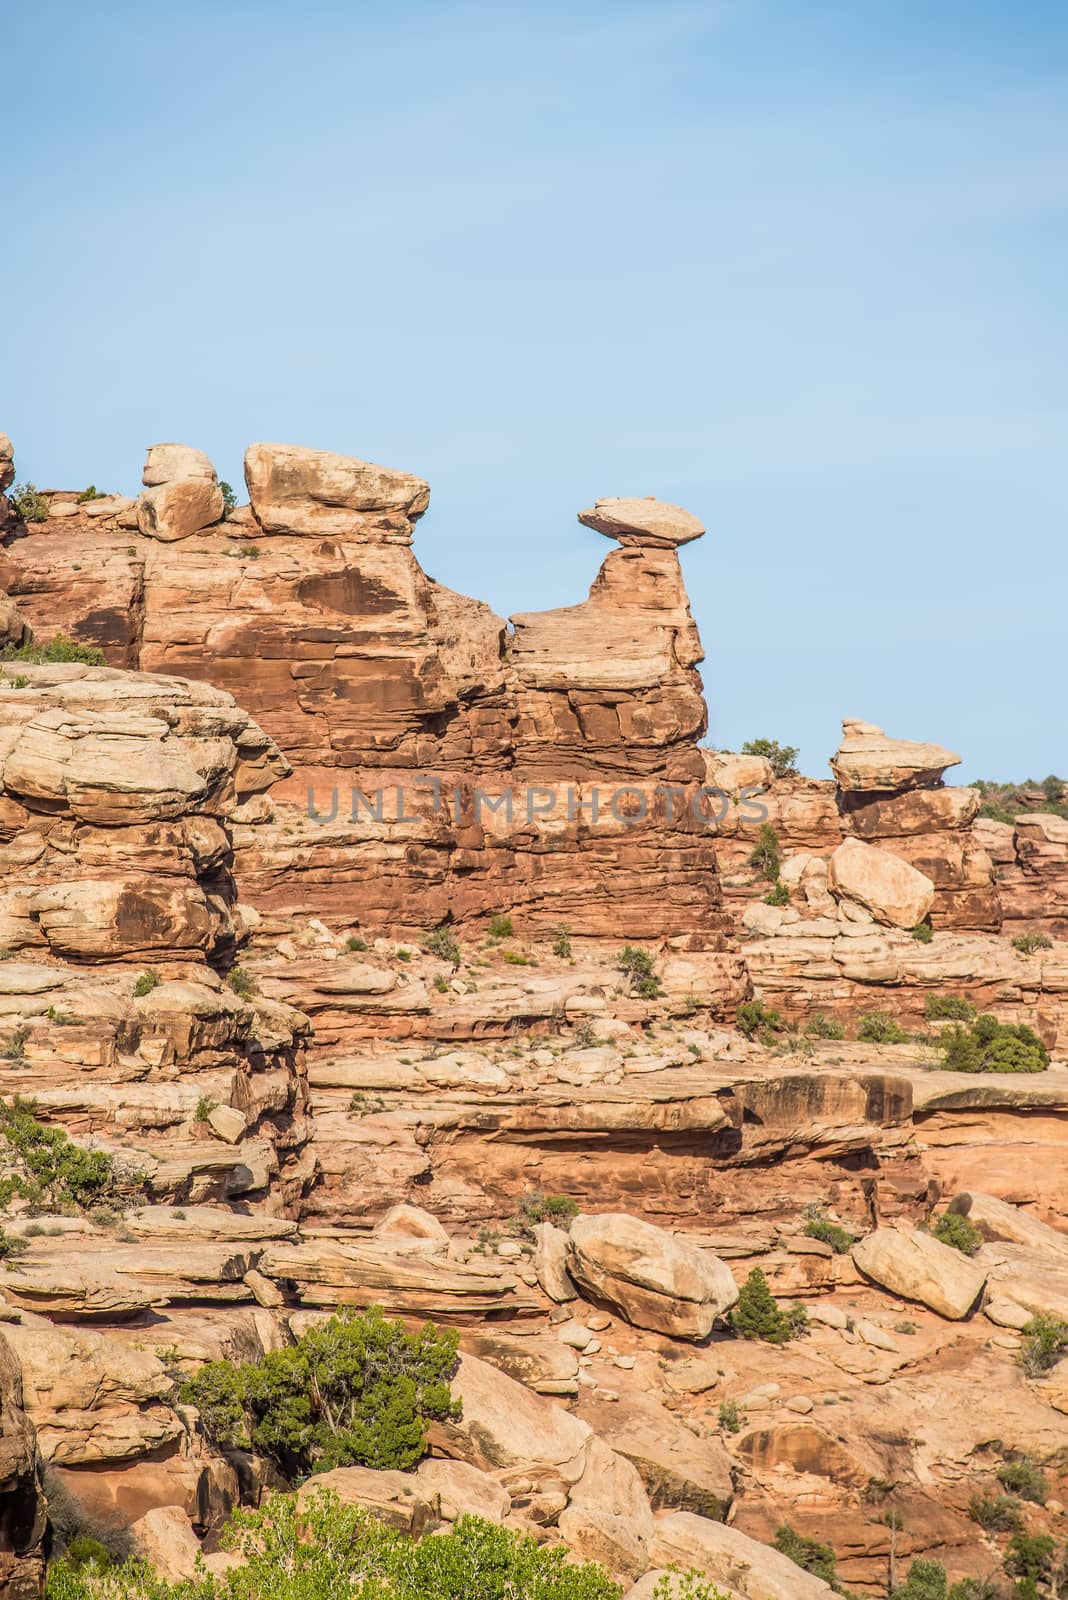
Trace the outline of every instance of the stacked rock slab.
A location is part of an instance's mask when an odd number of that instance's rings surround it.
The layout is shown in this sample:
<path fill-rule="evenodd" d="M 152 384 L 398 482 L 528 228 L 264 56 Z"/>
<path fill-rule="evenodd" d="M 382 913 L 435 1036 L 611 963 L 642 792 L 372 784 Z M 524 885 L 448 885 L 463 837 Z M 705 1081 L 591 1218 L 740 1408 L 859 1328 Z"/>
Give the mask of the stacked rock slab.
<path fill-rule="evenodd" d="M 9 545 L 0 572 L 40 632 L 61 628 L 100 646 L 116 663 L 208 680 L 230 690 L 273 736 L 296 770 L 272 795 L 278 822 L 263 807 L 246 815 L 236 841 L 243 894 L 262 908 L 395 927 L 410 916 L 412 881 L 418 881 L 423 924 L 514 909 L 532 923 L 568 922 L 577 933 L 715 936 L 719 926 L 714 831 L 699 811 L 704 765 L 696 745 L 707 720 L 697 668 L 702 653 L 682 580 L 677 547 L 704 532 L 689 512 L 655 501 L 599 501 L 582 519 L 620 541 L 582 605 L 505 620 L 426 577 L 411 551 L 412 528 L 428 506 L 429 487 L 418 477 L 358 460 L 286 445 L 255 444 L 246 453 L 249 502 L 230 519 L 199 528 L 177 505 L 216 489 L 209 461 L 184 447 L 156 446 L 150 451 L 137 535 L 75 515 L 49 534 Z"/>
<path fill-rule="evenodd" d="M 136 509 L 137 525 L 142 534 L 163 541 L 180 540 L 221 521 L 225 505 L 214 467 L 204 453 L 185 445 L 170 443 L 154 445 L 149 449 L 143 473 L 144 491 L 138 500 Z"/>

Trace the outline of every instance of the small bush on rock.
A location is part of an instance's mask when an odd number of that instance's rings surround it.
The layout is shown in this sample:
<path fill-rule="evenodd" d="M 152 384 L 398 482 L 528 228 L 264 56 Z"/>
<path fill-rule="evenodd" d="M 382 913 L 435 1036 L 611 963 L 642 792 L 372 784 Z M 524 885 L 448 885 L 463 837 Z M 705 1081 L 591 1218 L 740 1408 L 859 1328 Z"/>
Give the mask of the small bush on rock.
<path fill-rule="evenodd" d="M 858 1041 L 879 1044 L 889 1044 L 906 1043 L 909 1039 L 909 1033 L 901 1027 L 890 1013 L 884 1010 L 868 1013 L 862 1020 L 857 1033 Z"/>
<path fill-rule="evenodd" d="M 32 483 L 16 484 L 8 496 L 17 517 L 24 523 L 38 523 L 47 521 L 49 513 L 48 502 Z"/>
<path fill-rule="evenodd" d="M 1028 1456 L 1019 1456 L 1004 1462 L 997 1472 L 998 1481 L 1007 1490 L 1025 1500 L 1038 1504 L 1045 1504 L 1048 1493 L 1048 1480 L 1038 1463 Z"/>
<path fill-rule="evenodd" d="M 833 1587 L 836 1583 L 836 1558 L 833 1548 L 801 1535 L 787 1525 L 778 1528 L 774 1542 L 774 1548 L 804 1570 L 822 1578 Z"/>
<path fill-rule="evenodd" d="M 1055 1540 L 1049 1535 L 1031 1536 L 1018 1532 L 1011 1541 L 1004 1562 L 1005 1571 L 1011 1576 L 1041 1580 L 1047 1577 L 1051 1569 L 1055 1548 Z"/>
<path fill-rule="evenodd" d="M 969 1505 L 969 1517 L 987 1532 L 1016 1532 L 1020 1530 L 1021 1524 L 1017 1499 L 1008 1495 L 987 1496 L 974 1496 Z"/>
<path fill-rule="evenodd" d="M 763 897 L 764 903 L 774 907 L 787 907 L 790 903 L 790 895 L 788 887 L 779 879 Z"/>
<path fill-rule="evenodd" d="M 965 1022 L 972 1022 L 977 1014 L 977 1009 L 971 1002 L 960 996 L 936 994 L 929 994 L 925 1003 L 925 1018 L 930 1021 L 937 1020 L 951 1020 Z"/>
<path fill-rule="evenodd" d="M 829 1017 L 822 1013 L 815 1013 L 808 1021 L 805 1026 L 805 1033 L 811 1037 L 829 1040 L 840 1040 L 845 1038 L 845 1029 L 843 1024 L 836 1019 Z"/>
<path fill-rule="evenodd" d="M 843 1255 L 848 1253 L 855 1242 L 854 1236 L 841 1226 L 833 1222 L 820 1212 L 809 1216 L 804 1229 L 805 1236 L 818 1240 L 831 1246 L 835 1253 Z"/>
<path fill-rule="evenodd" d="M 959 1072 L 1034 1073 L 1045 1071 L 1049 1065 L 1049 1054 L 1038 1035 L 1030 1028 L 1021 1024 L 1002 1024 L 991 1014 L 982 1014 L 969 1027 L 957 1026 L 945 1033 L 940 1041 L 946 1070 Z"/>
<path fill-rule="evenodd" d="M 546 1221 L 565 1228 L 580 1212 L 579 1204 L 571 1197 L 563 1194 L 547 1195 L 536 1192 L 521 1198 L 515 1225 L 518 1232 L 532 1239 L 534 1227 Z"/>
<path fill-rule="evenodd" d="M 489 934 L 491 938 L 500 939 L 511 937 L 513 933 L 513 924 L 510 916 L 499 914 L 491 918 L 489 926 Z"/>
<path fill-rule="evenodd" d="M 744 1339 L 757 1340 L 777 1345 L 785 1343 L 801 1334 L 807 1326 L 807 1319 L 802 1308 L 798 1307 L 786 1312 L 781 1308 L 769 1289 L 766 1278 L 761 1269 L 754 1268 L 739 1291 L 739 1299 L 730 1313 L 731 1326 L 736 1335 Z"/>
<path fill-rule="evenodd" d="M 160 982 L 159 975 L 150 969 L 137 976 L 134 987 L 134 998 L 142 998 L 148 995 Z"/>
<path fill-rule="evenodd" d="M 742 745 L 742 753 L 766 759 L 771 763 L 774 776 L 778 778 L 796 776 L 797 770 L 795 763 L 799 752 L 798 747 L 790 747 L 773 740 L 761 738 L 747 741 Z"/>
<path fill-rule="evenodd" d="M 225 1361 L 208 1362 L 181 1390 L 181 1401 L 198 1407 L 208 1434 L 220 1448 L 250 1448 L 270 1458 L 287 1478 L 347 1465 L 364 1465 L 379 1470 L 413 1466 L 426 1451 L 425 1422 L 460 1416 L 460 1403 L 452 1399 L 448 1385 L 457 1368 L 458 1334 L 453 1329 L 439 1332 L 431 1322 L 409 1335 L 399 1321 L 388 1321 L 377 1306 L 362 1314 L 345 1306 L 334 1317 L 311 1329 L 292 1346 L 268 1353 L 262 1360 L 237 1366 Z"/>
<path fill-rule="evenodd" d="M 929 1230 L 935 1239 L 969 1257 L 976 1255 L 983 1242 L 983 1236 L 980 1230 L 964 1216 L 951 1212 L 945 1212 L 931 1224 Z"/>
<path fill-rule="evenodd" d="M 912 927 L 910 931 L 913 938 L 918 942 L 928 944 L 932 942 L 933 938 L 933 930 L 929 921 L 921 921 Z"/>
<path fill-rule="evenodd" d="M 106 1152 L 89 1150 L 73 1142 L 63 1129 L 50 1127 L 37 1120 L 32 1103 L 17 1099 L 0 1103 L 0 1205 L 7 1205 L 16 1194 L 34 1206 L 83 1211 L 118 1197 L 138 1193 L 144 1186 L 143 1175 L 121 1169 L 115 1158 Z"/>
<path fill-rule="evenodd" d="M 17 646 L 7 645 L 0 652 L 0 659 L 22 661 L 37 665 L 58 663 L 63 664 L 76 663 L 100 666 L 105 664 L 104 652 L 96 647 L 80 644 L 61 631 L 45 644 L 27 643 Z"/>
<path fill-rule="evenodd" d="M 758 1037 L 762 1042 L 768 1042 L 772 1036 L 785 1030 L 786 1024 L 781 1014 L 777 1009 L 765 1007 L 759 999 L 741 1004 L 736 1014 L 736 1023 L 740 1031 L 748 1038 Z"/>
<path fill-rule="evenodd" d="M 1054 1367 L 1068 1349 L 1068 1322 L 1052 1314 L 1044 1313 L 1031 1318 L 1022 1331 L 1022 1344 L 1018 1359 L 1025 1372 L 1032 1377 L 1040 1376 Z"/>
<path fill-rule="evenodd" d="M 1030 932 L 1013 938 L 1011 942 L 1013 947 L 1019 952 L 1028 956 L 1038 951 L 1052 948 L 1053 942 L 1049 935 L 1043 932 Z"/>
<path fill-rule="evenodd" d="M 462 959 L 461 948 L 451 928 L 446 925 L 442 925 L 429 934 L 424 942 L 425 949 L 431 954 L 450 963 L 454 968 L 458 968 Z"/>
<path fill-rule="evenodd" d="M 616 959 L 616 967 L 626 976 L 631 992 L 641 998 L 648 999 L 657 998 L 661 992 L 660 982 L 655 973 L 654 957 L 645 949 L 628 945 L 621 949 Z"/>
<path fill-rule="evenodd" d="M 759 831 L 757 842 L 748 859 L 751 866 L 770 882 L 774 883 L 779 879 L 782 865 L 782 856 L 777 833 L 771 823 L 763 823 Z"/>

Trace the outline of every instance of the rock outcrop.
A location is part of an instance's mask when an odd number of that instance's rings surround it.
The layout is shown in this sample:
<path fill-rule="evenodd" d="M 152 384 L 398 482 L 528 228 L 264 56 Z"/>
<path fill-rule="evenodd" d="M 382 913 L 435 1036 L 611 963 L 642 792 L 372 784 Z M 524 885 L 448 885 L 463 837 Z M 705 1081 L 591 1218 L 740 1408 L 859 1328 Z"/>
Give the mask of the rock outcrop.
<path fill-rule="evenodd" d="M 707 1252 L 698 1252 L 660 1229 L 624 1214 L 606 1214 L 577 1218 L 569 1233 L 568 1266 L 571 1278 L 594 1297 L 607 1302 L 637 1326 L 682 1338 L 703 1339 L 709 1335 L 717 1318 L 724 1316 L 737 1299 L 737 1288 L 727 1267 Z"/>

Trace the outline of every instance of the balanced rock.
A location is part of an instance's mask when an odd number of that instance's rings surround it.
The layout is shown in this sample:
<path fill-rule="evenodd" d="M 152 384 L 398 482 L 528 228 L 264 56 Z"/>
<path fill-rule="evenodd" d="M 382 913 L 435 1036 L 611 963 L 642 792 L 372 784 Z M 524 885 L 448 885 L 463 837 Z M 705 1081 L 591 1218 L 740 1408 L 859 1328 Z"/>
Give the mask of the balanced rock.
<path fill-rule="evenodd" d="M 184 444 L 176 443 L 160 443 L 149 447 L 142 476 L 142 483 L 149 488 L 182 479 L 197 478 L 217 482 L 216 470 L 208 457 L 204 452 Z"/>
<path fill-rule="evenodd" d="M 599 1299 L 603 1299 L 634 1325 L 680 1338 L 703 1339 L 710 1333 L 716 1318 L 725 1314 L 737 1299 L 737 1289 L 729 1269 L 713 1255 L 686 1244 L 664 1230 L 621 1212 L 579 1217 L 572 1225 L 569 1240 L 568 1268 L 575 1283 Z"/>
<path fill-rule="evenodd" d="M 410 543 L 410 524 L 428 509 L 430 486 L 416 475 L 333 453 L 291 445 L 254 443 L 245 452 L 245 476 L 253 513 L 262 531 L 275 534 L 340 535 L 358 541 L 370 526 L 378 543 L 392 534 L 393 542 Z"/>
<path fill-rule="evenodd" d="M 223 495 L 216 482 L 202 477 L 175 480 L 146 490 L 137 501 L 137 519 L 139 531 L 144 535 L 166 542 L 181 540 L 221 521 L 224 508 Z"/>
<path fill-rule="evenodd" d="M 902 1228 L 881 1228 L 853 1245 L 852 1256 L 857 1267 L 869 1278 L 890 1292 L 921 1303 L 942 1316 L 952 1320 L 961 1320 L 968 1316 L 978 1300 L 986 1283 L 986 1272 L 963 1254 L 922 1231 Z"/>
<path fill-rule="evenodd" d="M 843 739 L 830 763 L 839 788 L 844 791 L 864 790 L 890 792 L 904 789 L 932 787 L 940 783 L 946 768 L 960 763 L 960 756 L 936 744 L 894 739 L 887 736 L 882 728 L 856 719 L 843 719 Z"/>
<path fill-rule="evenodd" d="M 692 541 L 702 536 L 707 530 L 693 514 L 678 506 L 653 498 L 628 498 L 613 497 L 598 499 L 593 507 L 579 512 L 578 519 L 581 523 L 625 545 L 675 547 Z"/>
<path fill-rule="evenodd" d="M 830 857 L 828 884 L 830 891 L 839 899 L 864 908 L 877 922 L 901 928 L 911 928 L 923 920 L 930 910 L 935 898 L 935 885 L 925 874 L 892 853 L 854 838 L 846 838 Z"/>

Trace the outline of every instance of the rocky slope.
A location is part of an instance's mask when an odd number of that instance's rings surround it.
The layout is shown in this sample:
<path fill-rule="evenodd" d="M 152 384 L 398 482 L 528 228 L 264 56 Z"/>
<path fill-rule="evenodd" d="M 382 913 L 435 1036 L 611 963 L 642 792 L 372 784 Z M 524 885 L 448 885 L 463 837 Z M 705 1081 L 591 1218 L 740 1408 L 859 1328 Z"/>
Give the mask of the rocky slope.
<path fill-rule="evenodd" d="M 669 1564 L 695 1565 L 745 1600 L 830 1593 L 769 1546 L 781 1524 L 835 1546 L 842 1582 L 873 1596 L 917 1553 L 978 1577 L 997 1570 L 1006 1537 L 980 1531 L 968 1509 L 1014 1455 L 1042 1463 L 1050 1492 L 1023 1511 L 1028 1529 L 1065 1539 L 1068 1373 L 1026 1375 L 1020 1330 L 1039 1311 L 1068 1318 L 1067 824 L 1033 808 L 1013 826 L 978 818 L 978 792 L 944 784 L 954 753 L 849 720 L 827 782 L 775 776 L 768 761 L 702 749 L 705 713 L 678 548 L 704 531 L 687 512 L 652 501 L 598 501 L 580 520 L 617 541 L 584 604 L 504 621 L 424 576 L 410 546 L 430 491 L 412 475 L 291 447 L 255 445 L 245 460 L 250 502 L 227 520 L 211 461 L 185 446 L 153 446 L 138 502 L 46 494 L 47 521 L 20 524 L 6 502 L 0 683 L 0 1101 L 32 1100 L 38 1121 L 113 1159 L 126 1187 L 105 1208 L 11 1201 L 0 1293 L 0 1579 L 12 1594 L 36 1594 L 44 1549 L 65 1525 L 132 1526 L 135 1544 L 183 1570 L 235 1501 L 270 1482 L 264 1462 L 214 1450 L 174 1383 L 208 1359 L 247 1360 L 288 1342 L 341 1302 L 459 1325 L 463 1419 L 434 1429 L 431 1457 L 411 1476 L 341 1468 L 338 1490 L 416 1532 L 471 1508 L 601 1561 L 643 1600 Z M 1036 1073 L 946 1071 L 932 997 L 1036 1029 L 1053 1061 Z M 731 1336 L 728 1313 L 755 1266 L 783 1302 L 807 1308 L 808 1335 L 780 1347 Z M 984 1236 L 972 1258 L 933 1240 L 921 1225 L 951 1202 Z M 46 659 L 57 632 L 104 652 L 109 665 Z M 809 1227 L 815 1217 L 847 1230 L 838 1251 Z M 619 964 L 623 943 L 641 943 L 649 969 Z M 900 1042 L 881 1042 L 870 1013 L 888 1013 Z M 542 1195 L 568 1197 L 554 1222 L 538 1208 Z"/>

